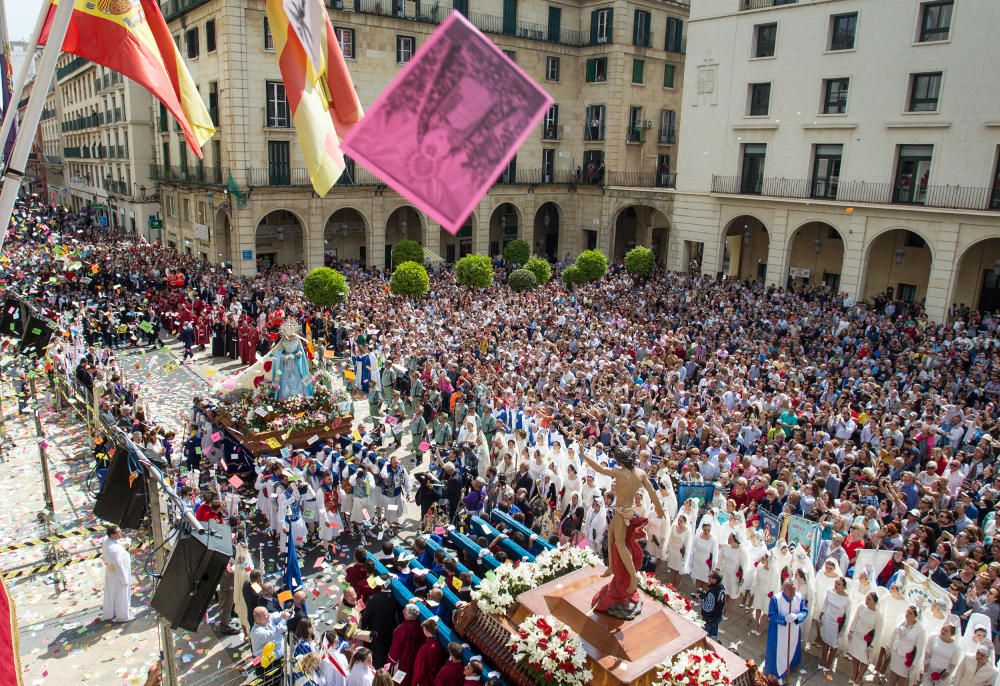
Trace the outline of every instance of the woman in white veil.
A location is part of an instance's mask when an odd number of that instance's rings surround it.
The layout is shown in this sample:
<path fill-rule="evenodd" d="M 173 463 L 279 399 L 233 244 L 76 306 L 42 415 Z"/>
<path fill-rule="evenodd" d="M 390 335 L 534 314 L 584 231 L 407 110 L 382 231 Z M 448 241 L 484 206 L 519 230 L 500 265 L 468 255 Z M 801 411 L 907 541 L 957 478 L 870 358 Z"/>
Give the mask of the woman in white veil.
<path fill-rule="evenodd" d="M 963 650 L 966 655 L 974 655 L 979 645 L 985 644 L 989 649 L 990 663 L 992 664 L 995 659 L 995 653 L 992 638 L 992 627 L 991 620 L 987 615 L 976 613 L 970 616 L 963 634 L 962 640 Z"/>
<path fill-rule="evenodd" d="M 745 534 L 739 533 L 735 530 L 730 530 L 727 541 L 719 546 L 719 557 L 718 570 L 721 575 L 727 598 L 726 607 L 731 608 L 739 600 L 749 565 L 748 548 L 745 542 Z M 726 619 L 729 614 L 728 610 L 724 615 Z"/>
<path fill-rule="evenodd" d="M 670 476 L 667 469 L 662 469 L 657 475 L 657 480 L 660 486 L 659 493 L 664 510 L 669 516 L 672 522 L 676 520 L 678 511 L 678 503 L 676 493 Z"/>
<path fill-rule="evenodd" d="M 246 544 L 241 541 L 236 545 L 233 563 L 233 575 L 234 603 L 241 627 L 248 637 L 253 624 L 251 613 L 254 608 L 247 607 L 243 589 L 245 583 L 253 570 L 253 560 Z M 224 627 L 226 622 L 220 620 Z"/>
<path fill-rule="evenodd" d="M 699 591 L 706 589 L 709 579 L 709 572 L 717 568 L 719 561 L 719 543 L 716 537 L 715 530 L 717 526 L 713 511 L 710 510 L 702 519 L 693 543 L 690 575 L 695 582 L 696 587 Z"/>
<path fill-rule="evenodd" d="M 828 558 L 824 563 L 822 568 L 816 576 L 815 581 L 815 609 L 817 613 L 822 611 L 827 594 L 833 587 L 837 579 L 843 576 L 839 564 L 835 558 Z M 855 599 L 852 595 L 851 600 L 853 605 Z"/>
<path fill-rule="evenodd" d="M 882 614 L 882 623 L 880 629 L 877 633 L 873 645 L 872 654 L 875 661 L 877 673 L 885 675 L 888 670 L 890 659 L 889 643 L 895 629 L 903 617 L 910 603 L 902 594 L 901 584 L 893 583 L 887 594 L 881 597 L 879 604 Z"/>
<path fill-rule="evenodd" d="M 678 515 L 674 523 L 670 528 L 666 548 L 667 554 L 666 559 L 671 581 L 676 586 L 681 575 L 687 576 L 690 572 L 691 556 L 693 548 L 694 527 L 683 509 Z"/>
<path fill-rule="evenodd" d="M 791 559 L 787 542 L 779 541 L 769 554 L 762 558 L 761 563 L 757 568 L 751 590 L 752 606 L 756 626 L 750 631 L 754 635 L 761 635 L 763 627 L 766 623 L 771 598 L 781 583 L 782 570 L 785 570 Z"/>
<path fill-rule="evenodd" d="M 796 589 L 805 601 L 809 610 L 807 617 L 801 628 L 801 634 L 803 638 L 803 648 L 808 649 L 811 644 L 810 637 L 811 629 L 817 618 L 820 610 L 815 604 L 815 577 L 813 568 L 809 565 L 805 567 L 801 566 L 796 566 L 793 576 Z"/>
<path fill-rule="evenodd" d="M 753 608 L 753 588 L 757 574 L 764 566 L 769 551 L 764 540 L 763 534 L 760 529 L 748 529 L 747 556 L 748 568 L 744 572 L 744 576 L 742 585 L 744 594 L 741 606 L 748 611 Z"/>
<path fill-rule="evenodd" d="M 852 598 L 852 604 L 856 607 L 863 603 L 868 593 L 875 590 L 874 581 L 874 569 L 871 565 L 867 565 L 861 569 L 855 568 L 854 578 L 850 580 L 848 585 Z"/>
<path fill-rule="evenodd" d="M 657 560 L 666 560 L 668 556 L 668 541 L 671 529 L 671 519 L 669 513 L 665 512 L 663 518 L 658 516 L 656 509 L 652 507 L 647 494 L 643 493 L 643 505 L 648 517 L 648 523 L 646 527 L 647 551 Z"/>

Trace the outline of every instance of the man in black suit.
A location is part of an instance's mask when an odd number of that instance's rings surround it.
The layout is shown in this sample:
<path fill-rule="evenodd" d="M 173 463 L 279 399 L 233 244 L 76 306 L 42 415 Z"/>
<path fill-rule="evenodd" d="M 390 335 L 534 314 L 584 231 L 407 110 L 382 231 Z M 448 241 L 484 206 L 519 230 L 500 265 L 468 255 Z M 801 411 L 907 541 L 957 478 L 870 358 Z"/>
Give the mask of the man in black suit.
<path fill-rule="evenodd" d="M 372 638 L 369 646 L 373 654 L 373 665 L 377 668 L 385 664 L 387 660 L 394 630 L 399 621 L 399 609 L 389 589 L 389 579 L 379 579 L 380 589 L 368 599 L 361 614 L 360 625 L 362 630 L 370 631 Z"/>

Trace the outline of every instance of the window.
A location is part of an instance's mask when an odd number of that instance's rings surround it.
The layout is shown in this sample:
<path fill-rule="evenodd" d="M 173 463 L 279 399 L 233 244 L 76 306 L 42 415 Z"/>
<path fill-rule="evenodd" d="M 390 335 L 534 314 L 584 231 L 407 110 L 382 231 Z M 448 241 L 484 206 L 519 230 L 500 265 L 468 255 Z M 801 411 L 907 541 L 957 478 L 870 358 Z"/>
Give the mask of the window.
<path fill-rule="evenodd" d="M 916 301 L 917 293 L 917 286 L 912 284 L 899 283 L 897 289 L 897 299 L 902 302 L 913 303 Z"/>
<path fill-rule="evenodd" d="M 998 157 L 998 161 L 995 170 L 992 186 L 990 205 L 990 209 L 995 210 L 1000 209 L 1000 157 Z M 1000 152 L 1000 148 L 998 148 L 998 152 Z"/>
<path fill-rule="evenodd" d="M 664 88 L 675 88 L 675 79 L 676 65 L 670 64 L 665 64 L 664 69 L 664 75 L 663 84 Z"/>
<path fill-rule="evenodd" d="M 836 199 L 842 158 L 843 145 L 815 145 L 814 150 L 814 159 L 811 192 L 811 197 L 825 199 Z"/>
<path fill-rule="evenodd" d="M 940 72 L 911 74 L 910 93 L 907 112 L 934 112 L 938 111 L 939 95 L 942 75 L 941 71 Z"/>
<path fill-rule="evenodd" d="M 208 106 L 210 118 L 217 127 L 219 125 L 218 112 L 218 85 L 216 81 L 211 81 L 209 84 Z"/>
<path fill-rule="evenodd" d="M 355 59 L 355 32 L 353 28 L 335 27 L 335 35 L 342 54 L 345 59 Z"/>
<path fill-rule="evenodd" d="M 176 196 L 172 195 L 167 195 L 167 211 L 169 216 L 173 218 L 177 218 L 177 200 Z"/>
<path fill-rule="evenodd" d="M 644 83 L 644 60 L 638 59 L 633 59 L 632 64 L 632 83 L 640 85 Z"/>
<path fill-rule="evenodd" d="M 629 143 L 639 143 L 643 142 L 644 137 L 643 133 L 642 108 L 635 106 L 630 106 L 629 111 L 628 126 L 626 140 Z"/>
<path fill-rule="evenodd" d="M 904 247 L 922 248 L 926 247 L 926 243 L 920 235 L 912 231 L 906 230 L 904 236 Z"/>
<path fill-rule="evenodd" d="M 830 50 L 833 51 L 854 49 L 855 43 L 858 14 L 856 13 L 833 15 L 831 19 Z"/>
<path fill-rule="evenodd" d="M 657 156 L 657 174 L 656 183 L 658 187 L 670 187 L 670 156 L 665 154 L 661 154 Z"/>
<path fill-rule="evenodd" d="M 271 128 L 286 128 L 290 126 L 289 108 L 283 83 L 279 81 L 268 81 L 266 84 L 266 119 L 265 126 Z"/>
<path fill-rule="evenodd" d="M 550 56 L 546 58 L 546 80 L 556 82 L 560 81 L 560 58 Z"/>
<path fill-rule="evenodd" d="M 585 112 L 585 140 L 591 141 L 604 140 L 605 105 L 591 105 L 586 107 Z"/>
<path fill-rule="evenodd" d="M 893 202 L 902 203 L 922 204 L 926 197 L 927 188 L 929 181 L 929 171 L 932 159 L 933 145 L 899 145 L 898 152 L 894 187 Z"/>
<path fill-rule="evenodd" d="M 415 43 L 415 39 L 410 36 L 406 36 L 396 35 L 396 60 L 397 64 L 407 64 L 410 60 L 414 51 Z"/>
<path fill-rule="evenodd" d="M 502 49 L 503 54 L 507 56 L 511 61 L 516 63 L 516 55 L 517 55 L 516 51 L 508 49 Z"/>
<path fill-rule="evenodd" d="M 633 37 L 632 39 L 633 45 L 648 47 L 651 45 L 651 33 L 650 29 L 651 17 L 651 12 L 636 9 L 634 12 L 633 31 Z"/>
<path fill-rule="evenodd" d="M 559 42 L 561 38 L 561 8 L 552 6 L 548 6 L 547 40 L 551 42 Z"/>
<path fill-rule="evenodd" d="M 592 10 L 591 19 L 591 44 L 598 44 L 609 43 L 613 34 L 613 11 L 611 8 Z"/>
<path fill-rule="evenodd" d="M 554 165 L 556 149 L 547 148 L 542 150 L 542 183 L 552 183 L 554 180 Z"/>
<path fill-rule="evenodd" d="M 769 103 L 771 87 L 771 83 L 758 83 L 749 85 L 748 112 L 748 116 L 767 116 L 769 112 Z"/>
<path fill-rule="evenodd" d="M 849 78 L 824 79 L 824 95 L 821 113 L 825 114 L 843 114 L 846 112 L 849 83 Z"/>
<path fill-rule="evenodd" d="M 266 51 L 274 51 L 274 46 L 273 37 L 269 26 L 269 22 L 266 15 L 263 20 L 264 49 Z"/>
<path fill-rule="evenodd" d="M 516 154 L 504 169 L 497 183 L 502 184 L 511 184 L 516 183 Z"/>
<path fill-rule="evenodd" d="M 777 32 L 777 23 L 757 24 L 754 30 L 754 37 L 753 58 L 759 58 L 773 57 L 775 55 Z"/>
<path fill-rule="evenodd" d="M 668 17 L 666 21 L 666 29 L 665 50 L 671 52 L 679 53 L 683 52 L 682 46 L 683 28 L 683 20 L 678 18 Z"/>
<path fill-rule="evenodd" d="M 672 110 L 661 110 L 659 126 L 659 131 L 658 142 L 661 144 L 673 144 L 675 141 L 675 134 L 676 112 Z"/>
<path fill-rule="evenodd" d="M 558 104 L 553 104 L 546 112 L 543 119 L 543 140 L 559 140 L 558 121 Z"/>
<path fill-rule="evenodd" d="M 197 58 L 199 54 L 199 35 L 198 28 L 194 27 L 186 31 L 184 35 L 187 58 L 192 59 Z"/>
<path fill-rule="evenodd" d="M 607 79 L 607 57 L 599 57 L 597 58 L 588 58 L 586 64 L 586 82 L 590 83 L 599 82 L 605 82 Z"/>
<path fill-rule="evenodd" d="M 182 198 L 181 210 L 182 208 L 181 217 L 182 221 L 187 222 L 191 222 L 191 202 L 189 198 Z"/>
<path fill-rule="evenodd" d="M 206 44 L 206 51 L 209 53 L 215 52 L 216 46 L 215 19 L 207 21 L 205 26 Z"/>
<path fill-rule="evenodd" d="M 290 155 L 289 142 L 285 141 L 268 141 L 268 177 L 269 185 L 276 186 L 286 186 L 290 184 Z"/>
<path fill-rule="evenodd" d="M 924 2 L 920 8 L 920 28 L 918 42 L 930 42 L 947 40 L 949 38 L 954 0 L 943 0 L 936 2 Z"/>
<path fill-rule="evenodd" d="M 453 0 L 453 9 L 454 9 L 464 16 L 468 17 L 469 12 L 468 7 L 468 0 Z"/>
<path fill-rule="evenodd" d="M 766 156 L 766 143 L 747 143 L 742 145 L 742 160 L 741 169 L 740 192 L 744 194 L 760 194 L 762 189 L 764 167 Z"/>
<path fill-rule="evenodd" d="M 503 34 L 512 36 L 517 34 L 517 0 L 503 0 L 502 7 L 502 30 Z"/>

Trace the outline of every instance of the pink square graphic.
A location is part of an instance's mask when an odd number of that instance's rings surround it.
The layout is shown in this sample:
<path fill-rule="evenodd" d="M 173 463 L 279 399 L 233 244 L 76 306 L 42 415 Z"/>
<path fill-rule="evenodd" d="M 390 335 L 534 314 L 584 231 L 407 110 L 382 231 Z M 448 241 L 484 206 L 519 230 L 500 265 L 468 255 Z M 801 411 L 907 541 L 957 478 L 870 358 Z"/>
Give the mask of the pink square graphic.
<path fill-rule="evenodd" d="M 455 235 L 488 190 L 493 186 L 514 155 L 554 100 L 459 12 L 452 12 L 387 88 L 343 142 L 343 150 L 450 232 Z"/>

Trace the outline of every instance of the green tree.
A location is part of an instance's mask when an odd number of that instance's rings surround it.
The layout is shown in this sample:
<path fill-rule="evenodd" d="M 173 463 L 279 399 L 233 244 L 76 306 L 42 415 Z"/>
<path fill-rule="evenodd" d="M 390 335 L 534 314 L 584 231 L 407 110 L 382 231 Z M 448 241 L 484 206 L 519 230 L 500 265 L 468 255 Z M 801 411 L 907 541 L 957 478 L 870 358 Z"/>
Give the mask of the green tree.
<path fill-rule="evenodd" d="M 639 276 L 648 276 L 653 269 L 655 262 L 655 256 L 650 248 L 643 246 L 637 246 L 629 250 L 625 256 L 624 263 L 626 270 L 631 274 Z"/>
<path fill-rule="evenodd" d="M 515 239 L 507 244 L 503 251 L 504 260 L 509 264 L 518 265 L 524 265 L 529 259 L 531 252 L 531 247 L 527 241 L 520 239 Z"/>
<path fill-rule="evenodd" d="M 524 269 L 531 271 L 535 275 L 537 282 L 541 285 L 547 283 L 551 277 L 551 267 L 546 259 L 536 256 L 531 256 L 524 265 Z"/>
<path fill-rule="evenodd" d="M 517 269 L 512 272 L 508 280 L 508 284 L 513 291 L 520 292 L 533 289 L 539 285 L 534 273 L 526 269 Z"/>
<path fill-rule="evenodd" d="M 426 268 L 421 264 L 410 261 L 406 261 L 397 266 L 391 277 L 390 284 L 392 292 L 399 295 L 414 296 L 423 296 L 429 291 L 429 278 Z"/>
<path fill-rule="evenodd" d="M 413 240 L 404 240 L 392 246 L 391 257 L 392 266 L 395 267 L 405 262 L 414 262 L 421 265 L 424 263 L 424 254 L 422 245 L 418 242 Z"/>
<path fill-rule="evenodd" d="M 493 285 L 493 269 L 491 261 L 486 255 L 469 254 L 459 259 L 455 267 L 458 284 L 474 288 L 485 288 Z"/>
<path fill-rule="evenodd" d="M 303 289 L 305 298 L 310 302 L 321 307 L 334 307 L 345 300 L 349 290 L 344 276 L 336 270 L 326 267 L 321 267 L 311 271 L 304 279 Z"/>
<path fill-rule="evenodd" d="M 572 265 L 563 270 L 562 274 L 562 278 L 565 284 L 572 286 L 583 283 L 579 268 L 574 265 Z"/>
<path fill-rule="evenodd" d="M 608 267 L 608 262 L 606 256 L 601 252 L 597 250 L 584 250 L 578 257 L 575 264 L 579 271 L 583 282 L 589 282 L 596 281 L 606 274 Z"/>

